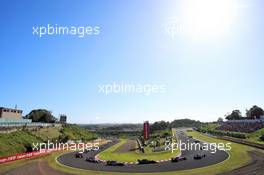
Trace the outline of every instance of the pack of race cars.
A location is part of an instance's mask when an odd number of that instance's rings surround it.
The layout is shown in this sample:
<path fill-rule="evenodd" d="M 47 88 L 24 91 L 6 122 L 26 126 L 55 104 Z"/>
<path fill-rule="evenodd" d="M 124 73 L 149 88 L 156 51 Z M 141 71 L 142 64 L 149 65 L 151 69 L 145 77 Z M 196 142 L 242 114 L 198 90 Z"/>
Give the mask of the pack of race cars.
<path fill-rule="evenodd" d="M 125 166 L 126 164 L 122 162 L 118 162 L 113 160 L 110 160 L 106 161 L 106 166 Z M 138 165 L 149 164 L 154 164 L 158 163 L 157 161 L 153 160 L 143 159 L 139 159 L 137 162 Z M 97 151 L 94 149 L 88 149 L 90 150 L 85 149 L 84 152 L 76 152 L 75 155 L 76 158 L 80 158 L 80 159 L 84 158 L 84 153 L 87 153 L 91 151 Z M 171 161 L 172 163 L 179 162 L 187 160 L 187 157 L 182 156 L 179 156 L 171 158 Z M 87 157 L 84 159 L 88 162 L 98 164 L 96 163 L 100 163 L 104 162 L 94 157 Z M 194 155 L 193 156 L 193 160 L 200 160 L 206 157 L 206 155 L 204 154 L 196 154 Z M 193 139 L 195 143 L 200 143 L 200 141 L 195 139 Z M 192 138 L 192 136 L 189 136 L 189 138 Z M 200 150 L 203 150 L 202 146 Z M 103 148 L 102 146 L 99 148 Z"/>
<path fill-rule="evenodd" d="M 158 163 L 157 161 L 153 160 L 143 159 L 139 159 L 137 164 L 139 165 L 146 164 L 154 164 Z M 106 165 L 109 166 L 125 166 L 126 164 L 124 163 L 111 160 L 107 161 L 106 160 Z M 171 163 L 183 161 L 187 160 L 187 157 L 179 156 L 171 158 Z M 102 161 L 93 157 L 88 157 L 85 159 L 87 162 L 94 163 L 101 163 Z M 194 161 L 195 160 L 199 160 L 204 158 L 207 156 L 204 154 L 197 154 L 193 156 Z M 84 156 L 82 152 L 77 152 L 75 155 L 76 158 L 84 158 Z"/>
<path fill-rule="evenodd" d="M 154 160 L 142 159 L 138 159 L 137 163 L 138 165 L 147 164 L 154 164 L 158 163 L 158 162 Z M 118 162 L 113 160 L 110 160 L 106 161 L 106 166 L 124 166 L 127 164 L 120 162 Z M 179 162 L 187 160 L 187 157 L 182 156 L 179 156 L 171 158 L 171 161 L 172 163 Z M 104 162 L 100 160 L 95 158 L 96 157 L 87 157 L 84 159 L 88 162 L 98 164 L 96 163 L 101 163 Z M 90 150 L 84 150 L 84 152 L 76 152 L 75 155 L 76 158 L 84 158 L 84 153 L 87 153 L 91 151 L 97 151 L 93 149 L 88 149 Z M 206 155 L 204 154 L 195 154 L 194 156 L 193 154 L 193 159 L 196 160 L 200 160 L 206 157 Z M 194 140 L 195 143 L 199 143 L 201 141 L 197 140 Z M 191 135 L 190 138 L 192 138 Z M 199 149 L 202 150 L 204 149 Z M 101 146 L 100 148 L 102 148 Z"/>

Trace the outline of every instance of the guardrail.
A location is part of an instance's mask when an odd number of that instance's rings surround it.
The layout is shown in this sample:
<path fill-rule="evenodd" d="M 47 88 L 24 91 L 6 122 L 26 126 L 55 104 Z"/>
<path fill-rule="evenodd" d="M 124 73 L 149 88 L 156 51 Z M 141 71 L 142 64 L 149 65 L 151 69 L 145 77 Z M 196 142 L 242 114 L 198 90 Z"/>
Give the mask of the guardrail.
<path fill-rule="evenodd" d="M 41 126 L 45 127 L 52 126 L 60 126 L 63 124 L 57 123 L 44 123 L 36 122 L 28 123 L 10 122 L 11 123 L 5 122 L 7 123 L 0 123 L 0 127 L 30 127 Z"/>
<path fill-rule="evenodd" d="M 264 145 L 262 144 L 255 143 L 244 140 L 243 140 L 236 138 L 232 138 L 224 136 L 213 136 L 219 139 L 230 141 L 246 145 L 254 147 L 261 149 L 264 149 Z"/>
<path fill-rule="evenodd" d="M 42 156 L 49 153 L 54 152 L 62 151 L 67 149 L 67 147 L 63 148 L 65 147 L 57 147 L 56 149 L 52 149 L 46 148 L 48 149 L 43 149 L 36 151 L 24 153 L 21 153 L 9 156 L 1 157 L 0 158 L 0 164 L 1 164 L 14 161 L 26 159 L 38 157 Z M 69 144 L 68 148 L 69 148 L 73 145 L 77 146 L 74 144 Z M 82 148 L 82 144 L 81 147 L 79 148 Z"/>
<path fill-rule="evenodd" d="M 220 139 L 230 141 L 237 143 L 246 145 L 254 147 L 261 149 L 264 149 L 264 144 L 260 144 L 244 140 L 238 138 L 234 138 L 225 136 L 218 136 L 206 133 L 198 132 L 205 135 L 211 137 L 218 139 Z"/>
<path fill-rule="evenodd" d="M 26 153 L 22 153 L 14 155 L 4 157 L 0 158 L 0 164 L 1 164 L 14 161 L 19 160 L 31 158 L 42 156 L 48 153 L 50 153 L 58 150 L 44 149 L 46 150 L 38 151 L 30 152 Z"/>

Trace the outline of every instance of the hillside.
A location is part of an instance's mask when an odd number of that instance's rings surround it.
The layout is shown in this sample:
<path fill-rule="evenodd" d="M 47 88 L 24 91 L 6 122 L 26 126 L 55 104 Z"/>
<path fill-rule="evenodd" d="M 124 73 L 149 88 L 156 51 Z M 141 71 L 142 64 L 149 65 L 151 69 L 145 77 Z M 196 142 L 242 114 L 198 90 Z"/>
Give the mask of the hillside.
<path fill-rule="evenodd" d="M 80 140 L 87 141 L 92 140 L 97 138 L 97 135 L 96 134 L 85 129 L 80 127 L 81 126 L 75 125 L 65 125 L 62 129 L 61 131 L 62 135 L 61 137 L 66 137 L 71 140 Z"/>
<path fill-rule="evenodd" d="M 87 141 L 98 138 L 97 137 L 97 135 L 86 130 L 76 125 L 65 125 L 62 127 L 58 127 L 44 128 L 37 130 L 32 131 L 28 130 L 17 131 L 12 133 L 4 134 L 0 134 L 0 157 L 6 156 L 18 153 L 24 153 L 22 152 L 32 151 L 32 144 L 34 143 L 47 142 L 48 140 L 51 142 L 55 142 L 56 140 L 61 142 L 65 142 L 68 140 L 80 140 Z"/>
<path fill-rule="evenodd" d="M 17 131 L 12 133 L 6 134 L 0 134 L 0 157 L 5 156 L 11 155 L 13 154 L 20 153 L 24 152 L 31 151 L 32 147 L 32 143 L 42 142 L 43 141 L 39 138 L 31 134 L 30 132 L 26 131 Z"/>

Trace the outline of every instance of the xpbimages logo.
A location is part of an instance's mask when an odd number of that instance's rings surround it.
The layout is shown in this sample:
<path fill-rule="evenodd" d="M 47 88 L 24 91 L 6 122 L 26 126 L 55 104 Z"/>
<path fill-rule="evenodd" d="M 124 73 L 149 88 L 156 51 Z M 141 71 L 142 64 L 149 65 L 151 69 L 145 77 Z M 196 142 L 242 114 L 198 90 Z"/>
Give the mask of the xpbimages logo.
<path fill-rule="evenodd" d="M 61 26 L 56 24 L 54 25 L 48 24 L 45 26 L 33 26 L 32 29 L 32 34 L 39 37 L 40 38 L 46 36 L 56 36 L 65 35 L 76 36 L 80 38 L 82 38 L 93 35 L 99 35 L 100 33 L 100 27 L 98 26 Z"/>
<path fill-rule="evenodd" d="M 165 93 L 166 91 L 166 85 L 164 84 L 151 84 L 147 83 L 145 84 L 137 83 L 133 83 L 115 82 L 111 82 L 113 83 L 103 84 L 99 84 L 98 87 L 98 92 L 106 95 L 113 94 L 142 94 L 147 96 L 151 94 L 160 93 Z"/>
<path fill-rule="evenodd" d="M 214 153 L 213 154 L 217 152 L 217 150 L 225 151 L 229 151 L 232 149 L 231 144 L 232 143 L 205 143 L 207 142 L 201 143 L 189 142 L 189 141 L 185 143 L 180 140 L 177 144 L 177 142 L 166 141 L 165 144 L 165 150 L 171 150 L 172 153 L 177 150 L 186 151 L 186 150 L 190 151 L 203 150 L 210 151 L 210 153 Z"/>
<path fill-rule="evenodd" d="M 77 143 L 70 143 L 72 144 L 66 143 L 62 143 L 55 141 L 57 142 L 52 142 L 48 140 L 48 142 L 46 143 L 43 142 L 39 143 L 32 143 L 33 149 L 33 151 L 40 151 L 40 153 L 44 152 L 47 150 L 57 151 L 62 150 L 79 151 L 83 153 L 84 152 L 87 150 L 89 151 L 92 150 L 97 151 L 100 149 L 99 144 L 98 142 L 90 143 L 81 143 L 83 142 Z"/>

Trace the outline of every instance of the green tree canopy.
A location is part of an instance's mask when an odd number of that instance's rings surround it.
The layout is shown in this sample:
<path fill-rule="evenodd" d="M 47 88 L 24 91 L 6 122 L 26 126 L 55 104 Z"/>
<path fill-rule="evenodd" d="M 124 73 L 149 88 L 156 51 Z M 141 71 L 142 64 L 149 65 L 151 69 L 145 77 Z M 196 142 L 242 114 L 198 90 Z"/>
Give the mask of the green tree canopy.
<path fill-rule="evenodd" d="M 199 121 L 188 119 L 177 119 L 173 121 L 170 123 L 170 128 L 185 127 L 195 127 L 197 128 L 203 125 L 203 123 Z"/>
<path fill-rule="evenodd" d="M 224 121 L 222 117 L 219 117 L 217 121 L 218 122 L 220 123 Z"/>
<path fill-rule="evenodd" d="M 260 117 L 260 116 L 264 115 L 264 113 L 263 109 L 255 105 L 253 107 L 246 111 L 246 114 L 247 118 L 252 119 L 256 119 L 254 118 L 259 119 Z"/>
<path fill-rule="evenodd" d="M 32 119 L 33 122 L 38 122 L 53 123 L 57 121 L 57 118 L 54 117 L 51 112 L 45 109 L 36 109 L 34 110 L 33 110 L 28 114 L 25 116 L 25 118 L 30 119 Z"/>
<path fill-rule="evenodd" d="M 163 130 L 168 128 L 169 124 L 169 122 L 161 121 L 157 121 L 159 122 L 154 122 L 154 123 L 150 125 L 150 130 L 152 131 Z"/>
<path fill-rule="evenodd" d="M 233 110 L 231 114 L 226 115 L 225 119 L 226 118 L 228 120 L 240 120 L 244 118 L 242 116 L 240 110 Z"/>

